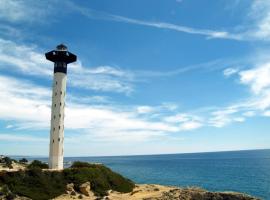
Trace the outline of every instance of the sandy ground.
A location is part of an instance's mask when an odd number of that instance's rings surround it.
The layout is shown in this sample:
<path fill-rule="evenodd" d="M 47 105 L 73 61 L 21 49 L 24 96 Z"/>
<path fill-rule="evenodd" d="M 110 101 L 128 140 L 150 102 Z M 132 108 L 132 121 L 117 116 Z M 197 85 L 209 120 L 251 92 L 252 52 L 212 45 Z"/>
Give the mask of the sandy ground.
<path fill-rule="evenodd" d="M 11 169 L 8 168 L 1 164 L 0 165 L 0 171 L 11 171 L 9 172 L 14 171 L 24 170 L 25 168 L 25 166 L 24 165 L 13 162 L 12 164 L 13 168 Z"/>
<path fill-rule="evenodd" d="M 160 185 L 146 184 L 138 184 L 131 193 L 121 193 L 113 191 L 110 191 L 108 196 L 104 197 L 103 198 L 103 199 L 114 200 L 140 200 L 147 199 L 151 200 L 161 198 L 164 192 L 168 192 L 173 189 L 177 189 L 174 187 L 164 186 Z M 79 199 L 79 195 L 78 194 L 75 196 L 67 194 L 65 194 L 56 198 L 55 200 L 64 200 Z M 88 197 L 83 195 L 83 199 L 88 200 L 94 200 L 98 197 L 95 197 L 93 193 Z"/>
<path fill-rule="evenodd" d="M 198 188 L 194 187 L 190 188 L 182 188 L 167 186 L 158 185 L 150 184 L 138 184 L 131 193 L 121 193 L 113 191 L 109 192 L 109 195 L 100 199 L 105 200 L 195 200 L 210 199 L 243 200 L 260 200 L 257 198 L 248 196 L 243 194 L 232 192 L 209 192 L 205 190 Z M 67 200 L 76 199 L 95 200 L 100 198 L 95 197 L 92 192 L 89 197 L 77 194 L 74 196 L 68 194 L 62 195 L 55 200 Z"/>

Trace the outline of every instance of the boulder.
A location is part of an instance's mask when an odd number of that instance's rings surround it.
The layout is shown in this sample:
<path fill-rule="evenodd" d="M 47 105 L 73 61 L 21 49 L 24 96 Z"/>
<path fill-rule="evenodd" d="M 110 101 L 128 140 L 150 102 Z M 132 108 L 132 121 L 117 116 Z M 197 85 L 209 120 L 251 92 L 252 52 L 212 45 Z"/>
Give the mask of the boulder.
<path fill-rule="evenodd" d="M 76 192 L 74 191 L 73 190 L 70 194 L 70 195 L 75 196 L 76 196 Z"/>
<path fill-rule="evenodd" d="M 81 185 L 80 186 L 79 188 L 81 193 L 85 195 L 85 196 L 89 196 L 91 192 L 91 189 L 90 182 L 87 182 Z"/>
<path fill-rule="evenodd" d="M 74 184 L 72 183 L 70 183 L 66 185 L 66 190 L 70 192 L 74 191 Z"/>

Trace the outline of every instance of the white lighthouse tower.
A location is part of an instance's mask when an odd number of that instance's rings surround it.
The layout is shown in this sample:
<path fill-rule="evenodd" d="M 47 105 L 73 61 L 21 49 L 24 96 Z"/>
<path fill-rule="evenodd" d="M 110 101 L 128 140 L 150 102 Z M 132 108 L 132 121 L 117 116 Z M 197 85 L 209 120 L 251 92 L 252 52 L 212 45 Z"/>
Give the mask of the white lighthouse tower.
<path fill-rule="evenodd" d="M 53 89 L 52 96 L 51 119 L 50 139 L 49 166 L 50 169 L 63 169 L 63 149 L 64 143 L 63 145 L 64 139 L 64 115 L 65 99 L 66 91 L 67 69 L 67 64 L 71 63 L 76 61 L 77 57 L 73 54 L 67 51 L 67 46 L 61 44 L 56 47 L 56 50 L 50 51 L 45 54 L 47 60 L 54 62 L 54 66 Z"/>

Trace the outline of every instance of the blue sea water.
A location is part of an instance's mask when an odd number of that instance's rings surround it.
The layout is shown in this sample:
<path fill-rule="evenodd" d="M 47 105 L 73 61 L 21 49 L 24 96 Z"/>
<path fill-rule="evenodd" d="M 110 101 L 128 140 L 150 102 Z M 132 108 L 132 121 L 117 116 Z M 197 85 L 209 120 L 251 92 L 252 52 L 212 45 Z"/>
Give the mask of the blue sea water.
<path fill-rule="evenodd" d="M 167 185 L 184 186 L 196 186 L 204 188 L 211 191 L 236 191 L 245 193 L 265 199 L 270 200 L 270 150 L 250 150 L 246 151 L 217 152 L 209 153 L 200 153 L 180 154 L 158 155 L 132 156 L 93 157 L 66 157 L 65 162 L 79 161 L 96 162 L 102 163 L 108 166 L 113 170 L 129 178 L 137 183 L 151 183 Z M 47 161 L 44 157 L 40 160 Z"/>

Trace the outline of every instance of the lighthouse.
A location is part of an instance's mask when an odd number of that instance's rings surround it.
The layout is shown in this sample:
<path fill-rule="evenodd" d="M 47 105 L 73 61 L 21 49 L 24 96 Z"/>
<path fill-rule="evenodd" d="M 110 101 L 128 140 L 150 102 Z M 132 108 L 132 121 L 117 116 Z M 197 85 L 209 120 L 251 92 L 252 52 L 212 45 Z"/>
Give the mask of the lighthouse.
<path fill-rule="evenodd" d="M 54 62 L 54 72 L 52 88 L 52 96 L 51 119 L 50 137 L 49 160 L 49 169 L 63 169 L 64 139 L 64 116 L 65 100 L 66 92 L 67 70 L 67 64 L 71 63 L 76 61 L 77 57 L 73 54 L 67 51 L 67 46 L 61 44 L 56 47 L 56 50 L 50 51 L 45 54 L 47 60 Z"/>

